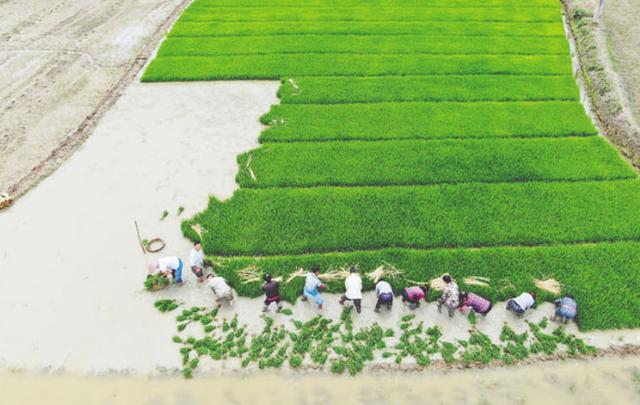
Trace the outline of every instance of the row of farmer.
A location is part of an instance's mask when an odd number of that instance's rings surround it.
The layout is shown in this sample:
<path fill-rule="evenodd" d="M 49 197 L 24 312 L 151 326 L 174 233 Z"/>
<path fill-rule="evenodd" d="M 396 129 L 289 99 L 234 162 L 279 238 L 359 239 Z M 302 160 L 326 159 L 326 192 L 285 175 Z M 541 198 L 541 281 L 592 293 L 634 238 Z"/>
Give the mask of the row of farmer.
<path fill-rule="evenodd" d="M 439 313 L 445 307 L 452 318 L 456 309 L 464 313 L 474 312 L 486 316 L 491 310 L 493 306 L 492 302 L 488 299 L 472 292 L 461 292 L 456 282 L 448 275 L 444 275 L 442 279 L 444 286 L 442 294 L 437 300 Z M 349 276 L 345 279 L 345 293 L 340 300 L 340 304 L 344 305 L 346 301 L 352 302 L 357 312 L 361 313 L 362 303 L 362 280 L 355 267 L 351 267 Z M 320 278 L 320 269 L 316 266 L 307 274 L 303 294 L 303 300 L 313 300 L 322 310 L 324 301 L 320 292 L 325 287 Z M 422 300 L 427 301 L 428 284 L 403 288 L 398 296 L 405 304 L 416 310 Z M 381 279 L 375 284 L 376 302 L 374 311 L 379 312 L 383 306 L 390 310 L 394 299 L 394 292 L 391 285 L 385 279 Z M 555 318 L 564 322 L 575 319 L 577 315 L 577 303 L 571 294 L 555 301 L 556 308 Z M 520 316 L 535 305 L 536 291 L 523 293 L 507 302 L 506 309 Z M 278 290 L 273 286 L 278 284 L 273 281 L 268 273 L 265 277 L 265 292 L 267 296 L 264 309 L 266 311 L 270 303 L 277 302 L 280 309 Z"/>
<path fill-rule="evenodd" d="M 443 307 L 447 309 L 449 316 L 453 317 L 456 308 L 465 314 L 471 311 L 484 316 L 494 307 L 489 299 L 472 292 L 461 292 L 456 282 L 448 275 L 444 275 L 442 279 L 444 286 L 442 294 L 438 300 L 438 311 L 441 312 Z M 200 282 L 207 280 L 207 285 L 213 290 L 218 307 L 225 302 L 233 304 L 233 290 L 223 278 L 211 273 L 205 276 L 204 254 L 200 242 L 195 242 L 189 256 L 189 264 L 192 272 Z M 149 263 L 149 274 L 160 273 L 175 281 L 179 286 L 183 284 L 182 272 L 184 264 L 180 257 L 166 257 Z M 306 276 L 302 296 L 303 301 L 314 301 L 321 310 L 325 302 L 320 291 L 326 287 L 320 278 L 320 267 L 315 265 Z M 356 268 L 352 266 L 345 281 L 345 292 L 339 301 L 343 306 L 347 301 L 351 301 L 359 314 L 362 308 L 362 280 Z M 280 283 L 267 272 L 264 276 L 263 290 L 266 296 L 263 309 L 266 312 L 271 304 L 276 304 L 278 312 L 282 307 L 280 293 Z M 398 296 L 404 303 L 413 309 L 417 308 L 422 300 L 427 301 L 428 284 L 403 288 Z M 376 300 L 375 311 L 379 312 L 384 307 L 391 309 L 395 295 L 391 285 L 385 279 L 380 279 L 375 286 Z M 555 317 L 565 323 L 577 317 L 577 304 L 571 294 L 555 301 L 556 308 Z M 506 309 L 518 315 L 522 315 L 535 305 L 536 293 L 532 291 L 523 293 L 507 302 Z"/>

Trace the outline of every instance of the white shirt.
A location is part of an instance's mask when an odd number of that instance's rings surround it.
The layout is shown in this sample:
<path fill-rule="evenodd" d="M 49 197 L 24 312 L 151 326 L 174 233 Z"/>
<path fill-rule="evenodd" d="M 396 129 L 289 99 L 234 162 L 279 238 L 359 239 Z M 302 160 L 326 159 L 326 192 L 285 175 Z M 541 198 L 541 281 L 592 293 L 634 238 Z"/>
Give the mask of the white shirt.
<path fill-rule="evenodd" d="M 193 248 L 190 253 L 189 260 L 191 268 L 192 267 L 196 266 L 202 268 L 204 268 L 204 253 L 202 250 L 198 250 L 194 248 Z"/>
<path fill-rule="evenodd" d="M 158 259 L 158 271 L 161 272 L 166 272 L 172 270 L 177 270 L 179 266 L 179 258 L 177 257 L 163 257 L 165 258 Z"/>
<path fill-rule="evenodd" d="M 207 284 L 213 291 L 217 296 L 224 296 L 230 293 L 231 289 L 229 285 L 225 283 L 225 280 L 221 277 L 216 276 L 209 279 Z"/>
<path fill-rule="evenodd" d="M 351 273 L 346 279 L 345 282 L 345 290 L 346 288 L 345 296 L 349 299 L 362 299 L 362 281 L 359 275 L 355 273 Z"/>
<path fill-rule="evenodd" d="M 384 281 L 379 281 L 376 285 L 376 295 L 379 295 L 385 293 L 389 293 L 393 294 L 393 291 L 391 286 L 388 282 Z"/>
<path fill-rule="evenodd" d="M 530 308 L 534 305 L 535 301 L 533 297 L 529 294 L 529 293 L 525 292 L 513 299 L 523 310 L 526 310 Z"/>

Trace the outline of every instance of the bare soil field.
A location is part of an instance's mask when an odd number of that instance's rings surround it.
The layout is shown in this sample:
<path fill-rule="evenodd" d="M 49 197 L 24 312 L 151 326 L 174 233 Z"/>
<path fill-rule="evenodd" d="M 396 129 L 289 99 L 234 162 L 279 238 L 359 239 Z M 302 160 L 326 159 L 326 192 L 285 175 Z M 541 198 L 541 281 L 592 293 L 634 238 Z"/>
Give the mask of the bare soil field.
<path fill-rule="evenodd" d="M 124 1 L 72 0 L 2 0 L 0 6 L 0 132 L 0 191 L 7 191 L 14 196 L 21 194 L 54 169 L 86 138 L 96 121 L 113 102 L 124 85 L 133 78 L 178 13 L 188 1 L 182 0 L 146 0 Z"/>

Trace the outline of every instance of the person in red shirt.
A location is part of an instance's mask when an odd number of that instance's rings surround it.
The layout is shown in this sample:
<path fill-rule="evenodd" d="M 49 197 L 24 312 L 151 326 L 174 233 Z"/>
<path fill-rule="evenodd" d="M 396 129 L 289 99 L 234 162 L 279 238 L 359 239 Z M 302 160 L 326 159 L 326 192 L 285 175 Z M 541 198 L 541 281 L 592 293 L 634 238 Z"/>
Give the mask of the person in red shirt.
<path fill-rule="evenodd" d="M 486 316 L 487 313 L 491 310 L 492 306 L 491 301 L 483 297 L 471 292 L 463 292 L 460 296 L 460 311 L 464 313 L 472 310 L 476 313 Z"/>
<path fill-rule="evenodd" d="M 420 300 L 424 299 L 426 303 L 427 299 L 426 295 L 428 291 L 429 287 L 427 286 L 414 286 L 412 287 L 408 287 L 403 289 L 401 294 L 402 296 L 402 302 L 409 305 L 414 309 L 420 306 Z"/>

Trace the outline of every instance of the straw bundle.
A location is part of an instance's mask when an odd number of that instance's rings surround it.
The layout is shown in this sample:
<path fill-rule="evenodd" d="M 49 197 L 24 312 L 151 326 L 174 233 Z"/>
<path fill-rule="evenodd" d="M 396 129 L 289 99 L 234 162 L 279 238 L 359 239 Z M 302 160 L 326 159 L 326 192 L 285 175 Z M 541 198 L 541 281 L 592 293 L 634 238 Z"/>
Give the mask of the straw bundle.
<path fill-rule="evenodd" d="M 250 166 L 250 165 L 252 161 L 253 155 L 249 154 L 245 165 L 245 169 L 248 171 L 251 177 L 254 181 L 257 181 L 257 179 L 253 171 Z"/>
<path fill-rule="evenodd" d="M 0 209 L 3 209 L 10 206 L 12 204 L 12 200 L 9 195 L 4 193 L 0 193 Z"/>
<path fill-rule="evenodd" d="M 343 280 L 347 278 L 350 274 L 349 269 L 352 266 L 346 265 L 337 268 L 331 269 L 325 273 L 321 274 L 319 278 L 325 281 Z"/>
<path fill-rule="evenodd" d="M 254 264 L 250 265 L 237 271 L 238 276 L 243 280 L 243 284 L 249 284 L 247 283 L 257 282 L 261 280 L 261 272 L 259 267 Z"/>
<path fill-rule="evenodd" d="M 369 279 L 375 283 L 376 283 L 382 278 L 394 278 L 403 274 L 403 272 L 391 264 L 387 263 L 388 262 L 383 262 L 383 264 L 375 269 L 371 272 L 366 274 Z"/>
<path fill-rule="evenodd" d="M 285 284 L 289 284 L 292 280 L 298 277 L 303 277 L 306 275 L 306 271 L 302 268 L 298 268 L 295 272 L 291 273 L 288 277 L 284 282 Z"/>
<path fill-rule="evenodd" d="M 203 234 L 207 232 L 206 231 L 200 224 L 193 224 L 192 226 L 191 224 L 191 229 L 198 235 L 201 240 L 203 239 Z"/>
<path fill-rule="evenodd" d="M 443 291 L 446 285 L 446 284 L 442 278 L 444 275 L 448 275 L 448 273 L 445 273 L 440 276 L 429 281 L 430 288 L 439 291 Z"/>
<path fill-rule="evenodd" d="M 489 281 L 490 283 L 490 279 L 485 277 L 477 276 L 472 276 L 468 277 L 463 280 L 466 285 L 474 285 L 488 287 L 490 286 Z"/>
<path fill-rule="evenodd" d="M 561 292 L 561 284 L 556 280 L 552 278 L 548 278 L 545 280 L 534 279 L 534 283 L 537 288 L 544 290 L 558 296 Z"/>

